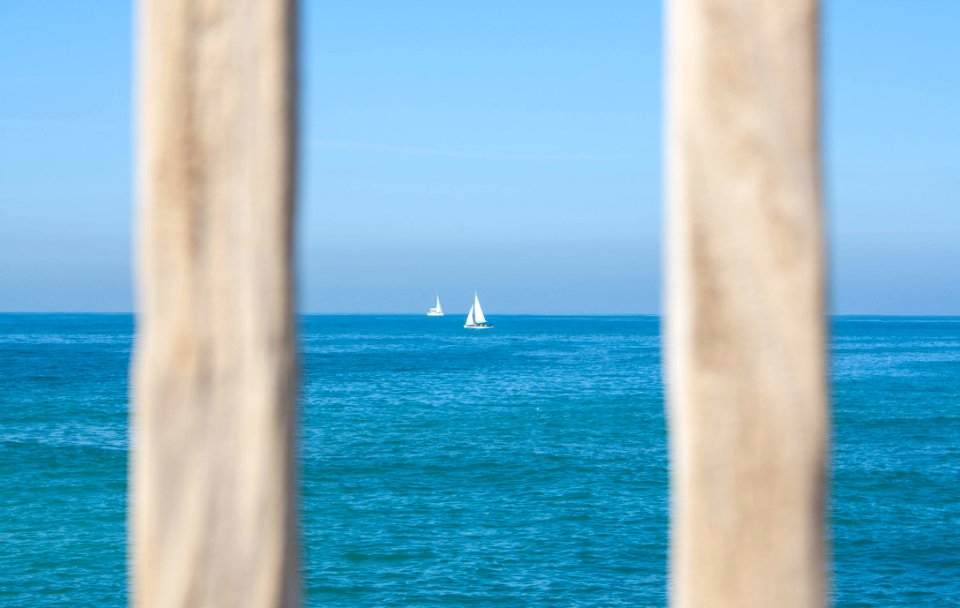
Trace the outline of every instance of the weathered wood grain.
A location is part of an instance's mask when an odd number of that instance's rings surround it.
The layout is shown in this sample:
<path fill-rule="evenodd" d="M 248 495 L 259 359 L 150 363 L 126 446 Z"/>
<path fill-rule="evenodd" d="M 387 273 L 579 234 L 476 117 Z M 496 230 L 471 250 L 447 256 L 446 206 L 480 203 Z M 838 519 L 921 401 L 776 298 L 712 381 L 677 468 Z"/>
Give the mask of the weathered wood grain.
<path fill-rule="evenodd" d="M 670 0 L 668 18 L 668 221 L 667 356 L 672 468 L 671 601 L 678 608 L 805 608 L 826 604 L 824 494 L 828 417 L 825 383 L 824 262 L 820 197 L 818 101 L 818 5 L 816 0 Z"/>
<path fill-rule="evenodd" d="M 297 605 L 300 594 L 294 468 L 292 454 L 296 368 L 292 309 L 291 220 L 294 197 L 295 58 L 293 2 L 286 0 L 140 0 L 139 80 L 139 310 L 134 375 L 131 515 L 133 599 L 141 607 L 256 607 Z"/>

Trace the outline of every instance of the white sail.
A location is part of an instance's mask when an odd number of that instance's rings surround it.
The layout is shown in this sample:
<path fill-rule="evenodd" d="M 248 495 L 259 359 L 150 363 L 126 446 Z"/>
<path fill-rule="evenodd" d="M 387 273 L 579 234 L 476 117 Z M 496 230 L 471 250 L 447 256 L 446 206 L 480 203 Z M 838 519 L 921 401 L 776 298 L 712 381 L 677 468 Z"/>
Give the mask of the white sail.
<path fill-rule="evenodd" d="M 476 324 L 485 324 L 486 320 L 476 293 L 475 294 L 475 299 L 474 304 L 471 310 L 474 316 Z"/>
<path fill-rule="evenodd" d="M 436 303 L 435 307 L 428 308 L 427 316 L 438 317 L 444 316 L 444 313 L 442 309 L 438 293 L 437 292 L 436 299 Z"/>
<path fill-rule="evenodd" d="M 465 326 L 471 326 L 475 325 L 474 318 L 474 308 L 472 305 L 471 308 L 468 314 Z"/>

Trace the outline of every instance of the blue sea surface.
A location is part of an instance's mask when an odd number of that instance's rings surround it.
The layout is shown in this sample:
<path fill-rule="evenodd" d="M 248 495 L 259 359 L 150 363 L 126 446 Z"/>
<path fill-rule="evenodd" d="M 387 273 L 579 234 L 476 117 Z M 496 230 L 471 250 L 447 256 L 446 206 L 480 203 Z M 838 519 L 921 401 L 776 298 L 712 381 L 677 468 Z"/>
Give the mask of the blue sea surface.
<path fill-rule="evenodd" d="M 464 331 L 461 317 L 377 316 L 308 316 L 302 318 L 301 475 L 306 603 L 313 606 L 665 606 L 667 581 L 668 466 L 657 317 L 567 317 L 493 316 L 493 331 Z M 126 519 L 128 372 L 134 323 L 130 315 L 2 315 L 0 324 L 0 606 L 126 606 Z M 831 505 L 834 597 L 836 606 L 960 606 L 960 318 L 841 317 L 833 321 L 832 360 L 834 427 Z"/>

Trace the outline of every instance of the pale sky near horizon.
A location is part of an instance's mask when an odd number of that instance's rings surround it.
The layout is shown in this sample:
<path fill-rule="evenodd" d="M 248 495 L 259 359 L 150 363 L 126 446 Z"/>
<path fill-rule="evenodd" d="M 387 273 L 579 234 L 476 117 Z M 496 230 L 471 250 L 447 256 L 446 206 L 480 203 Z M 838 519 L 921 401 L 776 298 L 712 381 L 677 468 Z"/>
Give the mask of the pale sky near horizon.
<path fill-rule="evenodd" d="M 438 288 L 448 311 L 465 311 L 476 288 L 491 318 L 498 313 L 657 313 L 660 308 L 662 131 L 662 4 L 631 1 L 356 2 L 303 0 L 301 16 L 301 162 L 297 266 L 300 309 L 305 312 L 425 312 Z M 824 1 L 823 71 L 825 188 L 831 245 L 831 310 L 840 314 L 960 314 L 960 35 L 960 1 Z M 7 0 L 0 4 L 0 311 L 131 311 L 134 307 L 131 273 L 133 172 L 133 18 L 128 0 L 95 2 Z"/>

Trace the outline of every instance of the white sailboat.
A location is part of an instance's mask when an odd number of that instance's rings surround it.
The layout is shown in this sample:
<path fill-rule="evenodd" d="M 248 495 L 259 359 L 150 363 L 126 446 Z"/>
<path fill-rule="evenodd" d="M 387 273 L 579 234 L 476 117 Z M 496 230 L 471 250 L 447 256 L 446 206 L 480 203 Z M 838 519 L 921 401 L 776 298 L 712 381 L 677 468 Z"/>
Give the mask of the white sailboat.
<path fill-rule="evenodd" d="M 436 298 L 436 302 L 435 306 L 429 309 L 426 316 L 435 316 L 440 317 L 444 316 L 444 314 L 440 301 L 438 293 L 437 292 Z"/>
<path fill-rule="evenodd" d="M 494 327 L 487 322 L 483 312 L 476 291 L 475 293 L 474 302 L 469 311 L 464 327 L 472 329 L 486 329 Z"/>

